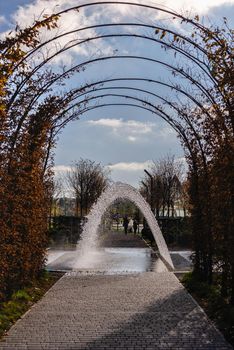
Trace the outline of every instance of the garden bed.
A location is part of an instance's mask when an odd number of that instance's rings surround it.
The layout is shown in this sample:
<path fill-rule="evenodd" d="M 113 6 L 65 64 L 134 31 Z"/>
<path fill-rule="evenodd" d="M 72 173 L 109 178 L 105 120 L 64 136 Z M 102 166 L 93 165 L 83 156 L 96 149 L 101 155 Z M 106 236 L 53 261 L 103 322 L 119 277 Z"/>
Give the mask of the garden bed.
<path fill-rule="evenodd" d="M 211 285 L 201 281 L 196 278 L 193 273 L 189 272 L 182 277 L 180 276 L 179 278 L 185 287 L 198 303 L 204 310 L 208 316 L 222 333 L 228 342 L 234 346 L 234 305 L 230 304 L 228 299 L 221 296 L 221 290 L 219 282 L 219 276 L 215 276 L 215 283 Z"/>
<path fill-rule="evenodd" d="M 0 340 L 11 327 L 30 307 L 43 297 L 43 296 L 52 286 L 63 274 L 62 273 L 43 271 L 40 277 L 30 285 L 24 288 L 13 293 L 11 297 L 6 301 L 0 304 Z"/>

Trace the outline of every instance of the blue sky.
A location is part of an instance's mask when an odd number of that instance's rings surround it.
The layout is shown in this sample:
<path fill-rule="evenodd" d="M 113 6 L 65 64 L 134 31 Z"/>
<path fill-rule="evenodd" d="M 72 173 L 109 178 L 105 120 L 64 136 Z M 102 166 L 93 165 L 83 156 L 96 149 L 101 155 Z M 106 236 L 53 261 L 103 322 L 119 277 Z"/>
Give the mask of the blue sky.
<path fill-rule="evenodd" d="M 82 115 L 78 121 L 71 122 L 62 132 L 59 136 L 55 153 L 55 162 L 56 170 L 62 172 L 75 160 L 81 158 L 88 158 L 110 166 L 113 180 L 126 182 L 136 186 L 143 175 L 143 170 L 151 160 L 156 160 L 168 154 L 173 154 L 178 158 L 183 158 L 183 151 L 175 132 L 168 124 L 152 113 L 132 107 L 122 106 L 112 106 L 103 108 L 99 108 Z M 97 40 L 85 45 L 79 45 L 71 52 L 66 53 L 59 61 L 53 62 L 54 66 L 62 63 L 69 66 L 75 62 L 82 62 L 94 57 L 113 54 L 120 55 L 140 55 L 163 60 L 167 62 L 173 62 L 173 56 L 169 53 L 165 53 L 160 46 L 146 40 L 130 38 L 110 38 L 103 40 Z M 71 87 L 77 87 L 85 83 L 109 78 L 141 77 L 164 81 L 170 78 L 169 72 L 163 70 L 161 66 L 133 59 L 115 60 L 89 65 L 85 71 L 73 77 L 69 83 Z M 76 14 L 64 16 L 62 24 L 64 29 L 77 28 L 87 25 L 100 23 L 126 21 L 151 24 L 167 24 L 168 18 L 159 14 L 118 5 L 111 7 L 106 5 L 87 9 Z M 15 23 L 22 25 L 30 24 L 31 19 L 36 18 L 42 13 L 49 13 L 55 9 L 66 8 L 79 2 L 75 0 L 8 0 L 10 1 L 0 0 L 0 31 L 4 32 L 14 27 Z M 219 23 L 223 15 L 228 18 L 233 27 L 234 15 L 234 0 L 194 0 L 190 1 L 176 0 L 166 0 L 159 3 L 182 12 L 197 13 L 213 23 Z M 171 98 L 171 91 L 158 85 L 141 82 L 114 82 L 105 86 L 122 87 L 122 89 L 108 91 L 113 94 L 127 94 L 144 100 L 147 96 L 147 101 L 154 103 L 156 97 L 137 91 L 133 92 L 123 88 L 134 86 L 139 89 L 146 89 L 156 94 L 159 92 Z M 101 101 L 107 103 L 130 102 L 125 98 L 112 96 Z M 128 33 L 133 29 L 127 28 L 115 30 L 97 30 L 95 34 L 119 32 L 120 33 Z M 153 31 L 148 29 L 136 29 L 138 34 L 146 34 L 154 37 Z M 86 38 L 89 33 L 82 33 L 80 38 Z M 100 91 L 100 95 L 104 92 Z"/>

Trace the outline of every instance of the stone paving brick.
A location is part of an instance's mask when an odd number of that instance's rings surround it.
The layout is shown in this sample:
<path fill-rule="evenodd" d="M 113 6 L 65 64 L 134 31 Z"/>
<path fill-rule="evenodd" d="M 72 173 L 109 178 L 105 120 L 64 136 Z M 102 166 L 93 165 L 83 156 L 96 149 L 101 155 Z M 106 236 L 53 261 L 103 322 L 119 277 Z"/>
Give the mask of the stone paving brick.
<path fill-rule="evenodd" d="M 205 314 L 193 299 L 184 289 L 172 272 L 157 273 L 153 272 L 147 272 L 142 274 L 130 275 L 100 275 L 86 276 L 72 273 L 64 276 L 53 286 L 40 302 L 35 305 L 11 329 L 8 334 L 0 344 L 0 350 L 64 350 L 81 349 L 85 350 L 104 349 L 122 350 L 178 349 L 227 350 L 232 348 L 208 319 Z"/>

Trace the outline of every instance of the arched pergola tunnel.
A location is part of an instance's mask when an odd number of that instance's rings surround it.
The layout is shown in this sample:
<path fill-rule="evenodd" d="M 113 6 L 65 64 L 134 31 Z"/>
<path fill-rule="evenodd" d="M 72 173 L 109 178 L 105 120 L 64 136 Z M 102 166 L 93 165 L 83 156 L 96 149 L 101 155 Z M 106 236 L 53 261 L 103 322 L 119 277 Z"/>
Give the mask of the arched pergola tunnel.
<path fill-rule="evenodd" d="M 213 83 L 214 79 L 207 64 L 199 58 L 175 45 L 176 44 L 168 44 L 160 38 L 144 35 L 140 35 L 136 33 L 128 34 L 130 33 L 124 33 L 118 34 L 114 33 L 112 34 L 106 34 L 90 37 L 84 40 L 73 40 L 69 43 L 69 37 L 66 44 L 61 49 L 45 58 L 38 64 L 35 67 L 27 77 L 23 79 L 17 88 L 15 93 L 19 93 L 27 81 L 54 58 L 73 48 L 85 43 L 89 43 L 96 40 L 110 37 L 129 37 L 147 40 L 163 45 L 178 53 L 180 53 L 197 65 Z M 85 27 L 63 33 L 64 34 L 57 35 L 39 45 L 25 56 L 24 61 L 34 57 L 33 55 L 47 45 L 57 40 L 65 37 L 73 33 L 78 33 L 92 29 L 112 27 L 137 27 L 150 28 L 153 30 L 163 30 L 165 29 L 161 26 L 138 23 L 107 23 L 103 24 L 99 24 Z M 67 70 L 62 74 L 64 76 L 83 67 L 92 62 L 96 62 L 108 59 L 113 59 L 117 58 L 122 59 L 131 58 L 148 60 L 164 66 L 170 69 L 174 69 L 175 72 L 188 79 L 191 79 L 191 83 L 196 85 L 201 88 L 203 92 L 206 96 L 211 98 L 206 90 L 206 87 L 203 86 L 190 75 L 183 70 L 161 61 L 145 57 L 129 56 L 123 56 L 119 56 L 105 57 L 89 60 Z M 69 12 L 77 10 L 79 11 L 83 8 L 87 8 L 102 5 L 112 5 L 119 6 L 124 5 L 149 9 L 153 11 L 159 11 L 183 19 L 183 16 L 180 15 L 166 9 L 153 6 L 144 5 L 132 2 L 124 2 L 107 1 L 103 2 L 88 3 L 72 8 L 66 10 L 59 13 L 60 16 Z M 167 32 L 194 46 L 197 50 L 204 51 L 198 44 L 187 37 L 173 30 L 167 29 Z M 43 89 L 43 93 L 47 91 L 51 83 L 54 84 L 56 80 L 61 79 L 61 75 L 53 80 Z M 195 21 L 188 20 L 186 21 L 200 27 Z M 13 95 L 12 103 L 16 95 Z M 33 103 L 41 96 L 39 95 Z M 17 69 L 18 65 L 14 68 Z"/>
<path fill-rule="evenodd" d="M 220 28 L 193 16 L 177 12 L 162 6 L 133 1 L 98 1 L 86 0 L 83 4 L 60 10 L 56 7 L 44 19 L 34 22 L 30 28 L 18 29 L 1 43 L 1 69 L 3 76 L 0 86 L 3 96 L 0 110 L 1 116 L 1 175 L 2 185 L 0 205 L 1 225 L 5 233 L 1 237 L 1 260 L 6 268 L 0 278 L 2 288 L 11 288 L 17 278 L 19 285 L 35 275 L 43 265 L 45 251 L 44 244 L 47 228 L 42 219 L 48 215 L 47 201 L 48 189 L 52 182 L 53 150 L 59 134 L 68 123 L 95 113 L 96 118 L 102 109 L 112 119 L 114 113 L 137 113 L 136 118 L 147 118 L 147 114 L 162 120 L 175 130 L 183 147 L 188 165 L 189 197 L 191 204 L 192 233 L 194 242 L 194 269 L 203 280 L 211 284 L 216 260 L 220 260 L 222 264 L 222 290 L 234 300 L 233 270 L 234 264 L 232 250 L 233 242 L 231 214 L 225 217 L 218 203 L 225 203 L 228 213 L 233 213 L 233 203 L 231 195 L 233 191 L 232 178 L 234 120 L 233 115 L 233 54 L 232 32 L 225 18 Z M 170 263 L 167 250 L 160 240 L 161 235 L 155 235 L 161 255 Z M 16 264 L 18 276 L 8 273 Z M 13 236 L 20 240 L 15 253 Z M 35 258 L 32 258 L 30 246 L 34 246 Z M 38 222 L 32 230 L 31 222 Z M 66 57 L 71 60 L 63 64 Z"/>
<path fill-rule="evenodd" d="M 16 76 L 21 64 L 30 63 L 38 56 L 34 64 L 27 75 L 14 83 L 14 90 L 8 104 L 8 111 L 14 111 L 14 107 L 27 89 L 37 76 L 42 77 L 38 92 L 28 97 L 22 114 L 18 117 L 18 123 L 13 133 L 11 148 L 12 154 L 17 146 L 17 141 L 33 110 L 47 99 L 52 92 L 60 98 L 59 103 L 51 127 L 47 154 L 45 158 L 44 170 L 46 171 L 53 142 L 61 130 L 68 123 L 93 110 L 104 108 L 130 107 L 151 113 L 155 116 L 164 120 L 176 131 L 186 152 L 191 160 L 192 168 L 197 172 L 197 154 L 201 155 L 204 167 L 206 167 L 206 159 L 204 155 L 204 146 L 202 142 L 199 128 L 194 117 L 193 111 L 198 111 L 208 118 L 213 120 L 214 118 L 207 103 L 215 104 L 214 96 L 208 87 L 212 85 L 217 85 L 205 58 L 206 52 L 200 44 L 174 28 L 167 28 L 168 42 L 165 38 L 164 27 L 158 24 L 138 23 L 130 21 L 118 23 L 100 23 L 57 34 L 39 44 L 25 55 L 21 62 L 16 65 L 14 69 Z M 50 71 L 53 60 L 76 47 L 80 47 L 94 43 L 98 43 L 102 40 L 111 38 L 120 40 L 127 39 L 141 40 L 158 47 L 162 46 L 193 65 L 200 73 L 200 77 L 205 78 L 208 84 L 204 86 L 204 80 L 198 79 L 197 75 L 173 61 L 169 61 L 162 57 L 150 57 L 133 53 L 129 54 L 107 55 L 79 61 L 69 67 L 64 67 L 63 72 Z M 137 76 L 122 77 L 118 75 L 112 78 L 100 78 L 96 81 L 76 86 L 69 86 L 68 82 L 72 79 L 78 81 L 79 74 L 84 71 L 84 75 L 91 66 L 116 61 L 143 62 L 147 65 L 159 67 L 164 71 L 172 72 L 172 80 L 165 81 L 152 75 L 148 77 L 142 72 Z M 98 6 L 117 6 L 126 5 L 133 7 L 162 12 L 195 27 L 200 30 L 207 30 L 194 20 L 186 19 L 180 15 L 164 8 L 123 1 L 100 1 L 89 3 L 62 11 L 58 14 L 61 20 L 65 14 L 86 8 L 94 8 Z M 67 39 L 63 46 L 44 55 L 51 44 L 55 43 L 61 39 Z M 111 29 L 111 33 L 93 34 L 90 30 Z M 82 33 L 88 37 L 74 39 L 71 35 Z M 137 33 L 138 28 L 150 31 L 150 33 Z M 141 83 L 148 84 L 147 88 L 136 85 Z M 114 32 L 121 27 L 124 32 Z M 191 144 L 189 138 L 193 134 L 193 143 Z M 191 93 L 189 86 L 193 89 L 197 93 Z M 43 78 L 44 73 L 49 75 L 47 79 Z M 187 45 L 194 50 L 187 50 Z M 158 36 L 154 31 L 162 33 Z M 130 28 L 131 33 L 125 31 Z M 197 98 L 198 91 L 201 98 Z M 143 94 L 139 98 L 136 94 Z"/>
<path fill-rule="evenodd" d="M 85 255 L 88 251 L 96 248 L 98 243 L 98 237 L 99 233 L 98 228 L 100 226 L 103 216 L 108 209 L 116 200 L 121 199 L 127 199 L 135 204 L 141 212 L 145 218 L 150 228 L 153 235 L 158 248 L 159 254 L 162 259 L 166 265 L 170 269 L 175 269 L 172 261 L 165 241 L 158 224 L 152 211 L 149 205 L 138 191 L 133 187 L 127 184 L 121 183 L 119 182 L 112 185 L 104 191 L 92 208 L 88 216 L 88 221 L 86 224 L 82 233 L 82 237 L 81 241 L 78 246 L 79 251 Z"/>
<path fill-rule="evenodd" d="M 194 124 L 193 111 L 190 116 L 184 109 L 185 105 L 173 101 L 168 96 L 164 97 L 160 90 L 160 85 L 179 96 L 184 100 L 190 101 L 192 110 L 199 110 L 210 119 L 214 119 L 208 107 L 185 87 L 181 84 L 148 78 L 140 77 L 133 77 L 125 78 L 117 77 L 113 79 L 104 79 L 69 90 L 65 93 L 61 108 L 62 112 L 56 116 L 50 138 L 57 134 L 57 130 L 86 111 L 92 110 L 92 106 L 88 109 L 82 107 L 95 101 L 95 105 L 117 106 L 117 103 L 99 102 L 99 100 L 113 97 L 121 99 L 135 99 L 142 105 L 150 106 L 159 117 L 176 124 L 176 131 L 181 130 L 183 134 L 182 141 L 184 146 L 184 136 L 187 132 L 192 133 L 197 141 L 197 149 L 201 154 L 205 165 L 205 159 L 203 155 L 203 146 Z M 54 58 L 76 47 L 96 41 L 111 38 L 133 38 L 137 40 L 144 40 L 157 45 L 161 45 L 180 55 L 195 66 L 210 84 L 216 84 L 215 79 L 211 73 L 211 69 L 202 56 L 206 54 L 204 48 L 197 42 L 173 28 L 166 28 L 168 34 L 177 40 L 164 41 L 164 35 L 159 36 L 154 34 L 155 30 L 163 32 L 165 28 L 161 25 L 154 25 L 146 23 L 124 22 L 120 23 L 104 23 L 92 25 L 58 34 L 38 45 L 24 56 L 23 62 L 31 61 L 41 50 L 57 40 L 67 38 L 67 42 L 61 48 L 39 61 L 31 71 L 16 87 L 8 106 L 9 110 L 13 107 L 18 95 L 22 93 L 27 86 L 28 82 L 52 63 Z M 168 62 L 158 59 L 136 55 L 114 55 L 95 58 L 81 62 L 62 72 L 51 77 L 30 100 L 16 129 L 12 144 L 13 149 L 21 129 L 30 112 L 40 100 L 47 97 L 48 91 L 59 89 L 60 82 L 66 83 L 69 78 L 92 65 L 107 61 L 118 60 L 140 60 L 146 63 L 158 65 L 185 80 L 186 84 L 190 84 L 200 92 L 205 100 L 214 103 L 214 97 L 203 83 L 187 70 Z M 95 3 L 91 2 L 59 12 L 62 22 L 62 16 L 73 11 L 79 11 L 99 6 L 116 6 L 127 5 L 134 8 L 140 8 L 172 15 L 174 19 L 179 19 L 205 32 L 206 28 L 192 19 L 186 19 L 181 15 L 165 8 L 131 2 L 100 1 Z M 152 30 L 151 34 L 140 34 L 136 32 L 126 33 L 112 33 L 90 36 L 89 31 L 100 29 L 132 28 L 130 30 L 141 28 Z M 137 87 L 132 84 L 145 81 L 152 88 L 152 82 L 158 85 L 158 93 L 154 93 L 148 89 Z M 111 90 L 118 90 L 145 94 L 144 98 L 123 94 L 112 94 Z M 88 32 L 88 38 L 73 40 L 69 40 L 69 35 Z M 105 86 L 107 83 L 125 81 L 131 82 L 131 86 Z M 182 47 L 180 41 L 193 48 L 195 53 Z M 110 94 L 95 95 L 97 92 L 110 90 Z M 21 63 L 14 67 L 16 73 Z M 153 100 L 151 104 L 148 99 L 149 95 Z M 78 99 L 84 96 L 83 100 Z"/>
<path fill-rule="evenodd" d="M 230 87 L 229 80 L 233 60 L 231 55 L 230 32 L 201 24 L 197 16 L 191 18 L 165 7 L 126 1 L 107 1 L 89 2 L 48 15 L 44 20 L 34 23 L 35 27 L 25 31 L 19 31 L 6 41 L 5 52 L 11 58 L 12 50 L 23 49 L 17 57 L 10 61 L 10 74 L 7 82 L 5 135 L 7 140 L 4 145 L 5 159 L 3 168 L 6 173 L 6 189 L 8 189 L 8 180 L 13 183 L 18 174 L 22 154 L 24 165 L 28 164 L 29 175 L 22 168 L 21 178 L 31 177 L 30 170 L 33 166 L 41 171 L 41 177 L 38 181 L 38 186 L 43 192 L 43 183 L 51 167 L 52 162 L 51 151 L 61 130 L 71 121 L 76 120 L 92 111 L 107 109 L 109 116 L 121 107 L 133 112 L 137 110 L 147 112 L 165 121 L 175 130 L 179 137 L 189 165 L 190 186 L 193 191 L 191 199 L 194 206 L 194 216 L 197 225 L 193 225 L 193 234 L 197 243 L 195 256 L 197 271 L 204 273 L 206 279 L 211 281 L 212 273 L 213 239 L 211 226 L 216 222 L 210 209 L 212 202 L 212 177 L 209 172 L 224 158 L 226 163 L 220 167 L 228 172 L 228 162 L 231 158 L 231 141 L 234 129 L 232 96 L 229 91 Z M 118 22 L 109 15 L 95 16 L 95 20 L 87 23 L 82 21 L 68 29 L 63 27 L 63 21 L 68 14 L 73 14 L 72 26 L 85 10 L 86 19 L 94 11 L 103 13 L 110 8 L 118 8 L 130 9 L 127 17 L 118 16 Z M 104 41 L 110 44 L 105 52 L 88 50 L 90 56 L 82 56 L 82 48 L 99 47 Z M 58 65 L 66 55 L 76 59 L 67 65 Z M 136 20 L 131 9 L 139 9 L 140 19 Z M 125 62 L 130 67 L 136 66 L 140 69 L 123 70 Z M 143 43 L 148 45 L 149 50 L 137 50 Z M 222 157 L 222 152 L 227 145 L 228 157 Z M 28 151 L 31 147 L 36 151 L 30 159 Z M 229 260 L 223 255 L 226 266 L 231 266 Z M 25 206 L 20 197 L 14 202 Z M 24 45 L 27 34 L 29 34 L 29 45 Z M 111 70 L 115 65 L 119 68 L 113 75 Z M 38 250 L 42 256 L 43 247 L 38 244 Z M 160 22 L 159 18 L 163 14 L 167 19 Z M 28 136 L 33 135 L 35 142 L 30 142 Z M 40 154 L 40 164 L 37 163 L 36 154 Z M 116 46 L 125 42 L 127 48 Z M 213 173 L 219 184 L 219 174 Z M 205 238 L 202 246 L 198 243 Z M 201 232 L 206 232 L 203 238 Z M 231 203 L 226 204 L 231 208 Z"/>
<path fill-rule="evenodd" d="M 160 86 L 184 98 L 188 99 L 194 107 L 199 109 L 211 119 L 210 111 L 183 86 L 172 82 L 166 82 L 159 79 L 148 78 L 144 76 L 134 77 L 117 77 L 110 79 L 103 79 L 70 89 L 64 94 L 63 105 L 55 120 L 54 124 L 51 130 L 51 136 L 49 142 L 47 155 L 45 159 L 45 171 L 50 155 L 50 145 L 61 130 L 69 122 L 95 109 L 123 106 L 134 108 L 149 112 L 167 122 L 178 134 L 189 155 L 193 158 L 193 151 L 186 134 L 192 132 L 197 140 L 199 150 L 203 155 L 203 147 L 191 120 L 191 116 L 187 115 L 179 105 L 169 98 L 161 93 Z M 195 77 L 174 64 L 155 58 L 133 54 L 124 55 L 120 54 L 94 58 L 79 62 L 70 68 L 66 69 L 60 74 L 56 74 L 43 84 L 39 92 L 32 97 L 19 123 L 19 128 L 16 129 L 15 140 L 20 129 L 34 105 L 38 103 L 43 96 L 47 96 L 47 91 L 59 87 L 60 81 L 66 83 L 70 78 L 80 73 L 83 69 L 87 70 L 91 65 L 119 60 L 133 62 L 143 62 L 150 65 L 156 65 L 169 70 L 183 78 L 202 92 L 206 98 L 212 102 L 212 97 L 199 80 Z M 109 34 L 95 35 L 82 40 L 68 42 L 60 49 L 35 65 L 27 77 L 18 84 L 9 104 L 9 110 L 17 99 L 17 94 L 22 93 L 30 80 L 52 63 L 53 59 L 76 47 L 106 39 L 111 38 L 143 40 L 154 45 L 164 45 L 193 63 L 211 82 L 215 83 L 206 63 L 188 51 L 184 50 L 172 43 L 167 43 L 157 36 L 134 33 L 113 33 Z M 152 31 L 159 30 L 163 31 L 164 27 L 132 22 L 130 23 L 112 23 L 98 24 L 81 28 L 59 35 L 43 43 L 26 55 L 25 60 L 31 60 L 39 50 L 54 41 L 67 36 L 74 32 L 78 33 L 85 32 L 91 29 L 106 28 L 145 28 Z M 137 198 L 137 204 L 147 220 L 159 249 L 159 253 L 165 262 L 173 269 L 173 264 L 163 237 L 155 219 L 152 213 L 143 198 Z M 177 34 L 181 39 L 199 49 L 199 45 L 183 35 Z M 149 88 L 142 88 L 133 84 L 143 82 L 148 84 Z M 129 187 L 125 188 L 131 194 L 123 197 L 131 200 L 131 195 L 134 191 Z M 170 35 L 176 36 L 175 30 L 169 30 Z M 122 197 L 120 189 L 116 189 L 117 195 Z M 152 92 L 152 85 L 156 86 L 157 92 Z M 146 97 L 136 96 L 132 94 L 141 93 Z M 105 2 L 105 4 L 112 5 L 116 2 Z M 95 216 L 96 223 L 102 219 Z M 91 241 L 87 239 L 88 245 L 92 244 L 93 236 Z M 89 226 L 89 235 L 94 233 Z M 118 85 L 121 83 L 130 83 L 130 85 Z M 90 7 L 98 5 L 91 2 Z M 145 6 L 153 11 L 152 7 Z M 130 4 L 138 7 L 138 4 Z M 111 102 L 107 101 L 111 98 Z M 145 208 L 146 212 L 141 208 Z"/>

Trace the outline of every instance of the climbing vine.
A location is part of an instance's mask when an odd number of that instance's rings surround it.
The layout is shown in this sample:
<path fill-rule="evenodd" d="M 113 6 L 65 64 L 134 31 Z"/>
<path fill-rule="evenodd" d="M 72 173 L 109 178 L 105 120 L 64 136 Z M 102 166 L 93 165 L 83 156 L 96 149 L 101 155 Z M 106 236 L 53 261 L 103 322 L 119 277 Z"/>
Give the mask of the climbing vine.
<path fill-rule="evenodd" d="M 200 279 L 213 283 L 214 267 L 221 272 L 221 282 L 222 292 L 233 304 L 234 300 L 234 257 L 230 248 L 234 246 L 232 230 L 234 213 L 233 184 L 234 139 L 233 58 L 233 32 L 228 26 L 226 19 L 222 28 L 203 26 L 198 16 L 190 18 L 156 7 L 132 3 L 128 6 L 139 6 L 167 13 L 174 20 L 180 20 L 183 26 L 190 26 L 186 36 L 177 30 L 155 25 L 145 26 L 153 31 L 154 36 L 140 35 L 136 33 L 110 34 L 94 36 L 82 41 L 67 39 L 65 46 L 43 56 L 39 62 L 36 55 L 43 47 L 56 40 L 69 36 L 70 32 L 59 34 L 55 31 L 62 16 L 70 11 L 79 11 L 82 7 L 96 6 L 99 2 L 74 7 L 35 22 L 31 27 L 24 29 L 17 28 L 15 32 L 0 42 L 0 149 L 0 225 L 1 229 L 0 242 L 0 298 L 37 276 L 44 263 L 46 242 L 47 220 L 52 177 L 53 151 L 57 135 L 66 124 L 92 109 L 104 107 L 109 104 L 100 101 L 110 96 L 129 99 L 128 105 L 147 110 L 168 122 L 179 135 L 189 167 L 189 190 L 194 242 L 194 268 Z M 81 85 L 76 89 L 66 88 L 66 81 L 86 68 L 87 64 L 116 59 L 139 59 L 156 64 L 171 72 L 172 80 L 165 82 L 151 78 L 148 83 L 161 85 L 176 92 L 175 100 L 163 96 L 159 93 L 154 95 L 154 103 L 124 93 L 118 94 L 105 90 L 104 84 L 112 79 Z M 52 59 L 77 45 L 104 37 L 131 36 L 151 41 L 153 45 L 160 45 L 167 51 L 173 52 L 174 56 L 173 64 L 147 57 L 131 56 L 104 56 L 82 62 L 69 68 L 64 67 L 60 73 L 49 64 Z M 45 41 L 41 40 L 40 34 L 42 30 L 51 32 L 51 37 Z M 114 27 L 121 24 L 106 23 L 101 25 L 103 28 Z M 136 28 L 144 24 L 130 23 L 126 25 Z M 85 31 L 86 27 L 78 28 L 77 32 Z M 113 0 L 104 4 L 114 5 Z M 102 95 L 97 95 L 97 91 L 102 91 Z M 144 80 L 138 77 L 134 81 Z M 146 95 L 153 94 L 145 90 Z M 119 7 L 125 2 L 118 2 Z"/>

